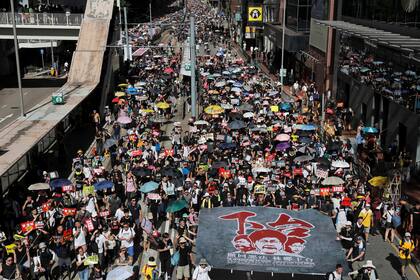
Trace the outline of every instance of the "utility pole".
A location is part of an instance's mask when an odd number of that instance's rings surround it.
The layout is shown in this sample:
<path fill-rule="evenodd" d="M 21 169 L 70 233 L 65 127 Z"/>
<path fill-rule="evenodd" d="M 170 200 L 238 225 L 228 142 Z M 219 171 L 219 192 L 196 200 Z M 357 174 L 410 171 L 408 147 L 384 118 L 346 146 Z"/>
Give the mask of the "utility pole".
<path fill-rule="evenodd" d="M 121 5 L 120 0 L 117 0 L 117 5 L 119 13 L 119 30 L 120 34 L 119 35 L 119 39 L 121 39 L 122 33 L 122 22 L 121 9 Z"/>
<path fill-rule="evenodd" d="M 193 15 L 191 16 L 190 17 L 190 53 L 191 75 L 191 93 L 192 117 L 196 117 L 197 116 L 196 107 L 197 96 L 196 89 L 197 91 L 196 84 L 196 56 L 195 35 L 195 20 Z"/>
<path fill-rule="evenodd" d="M 17 40 L 16 21 L 15 16 L 14 1 L 10 0 L 11 9 L 12 15 L 13 32 L 14 38 L 14 46 L 15 50 L 16 66 L 17 70 L 18 86 L 19 90 L 20 98 L 21 116 L 24 117 L 25 116 L 23 95 L 21 77 L 20 66 L 19 51 L 18 38 Z"/>
<path fill-rule="evenodd" d="M 285 40 L 286 16 L 286 12 L 287 0 L 283 0 L 284 6 L 283 4 L 283 9 L 282 28 L 282 45 L 281 50 L 282 48 L 281 57 L 281 63 L 280 78 L 281 88 L 281 92 L 283 92 L 283 88 L 284 86 L 283 84 L 284 80 L 283 76 L 284 68 L 284 54 Z"/>
<path fill-rule="evenodd" d="M 51 39 L 51 53 L 52 65 L 51 63 L 52 67 L 54 67 L 54 55 L 53 46 L 53 42 Z M 57 67 L 58 69 L 58 64 Z"/>
<path fill-rule="evenodd" d="M 126 51 L 126 60 L 130 60 L 129 57 L 130 59 L 129 52 L 129 37 L 128 32 L 127 15 L 127 7 L 124 7 L 124 15 L 125 19 L 124 17 L 125 25 L 125 33 L 126 43 L 125 47 Z"/>
<path fill-rule="evenodd" d="M 152 23 L 152 0 L 149 0 L 149 15 L 150 23 Z"/>

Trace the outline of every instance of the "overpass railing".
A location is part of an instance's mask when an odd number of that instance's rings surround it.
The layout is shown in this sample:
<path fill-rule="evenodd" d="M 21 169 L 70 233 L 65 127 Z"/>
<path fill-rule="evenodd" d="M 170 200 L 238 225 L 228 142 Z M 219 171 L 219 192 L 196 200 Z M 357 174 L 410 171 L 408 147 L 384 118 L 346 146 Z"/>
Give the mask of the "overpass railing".
<path fill-rule="evenodd" d="M 59 13 L 15 13 L 15 19 L 17 25 L 26 25 L 30 26 L 43 25 L 70 26 L 80 26 L 82 22 L 83 18 L 83 14 Z M 0 14 L 0 24 L 8 24 L 6 25 L 12 24 L 13 14 L 11 13 L 4 12 Z"/>

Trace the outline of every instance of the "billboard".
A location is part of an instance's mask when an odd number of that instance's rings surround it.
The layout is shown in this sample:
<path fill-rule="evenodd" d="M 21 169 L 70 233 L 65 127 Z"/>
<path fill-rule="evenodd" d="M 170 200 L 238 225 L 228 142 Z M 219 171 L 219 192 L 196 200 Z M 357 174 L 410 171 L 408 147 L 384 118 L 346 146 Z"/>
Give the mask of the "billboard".
<path fill-rule="evenodd" d="M 314 18 L 311 18 L 309 44 L 314 47 L 325 53 L 327 48 L 328 32 L 328 28 L 327 26 L 315 23 L 315 22 Z"/>
<path fill-rule="evenodd" d="M 263 19 L 263 10 L 262 6 L 248 6 L 248 22 L 261 23 L 262 23 Z"/>
<path fill-rule="evenodd" d="M 227 208 L 204 209 L 200 210 L 199 228 L 197 240 L 197 259 L 206 258 L 210 265 L 217 269 L 221 269 L 237 271 L 250 271 L 274 273 L 315 274 L 324 274 L 335 269 L 337 263 L 345 263 L 341 244 L 335 240 L 336 234 L 330 218 L 312 209 L 300 211 L 289 211 L 284 209 L 261 207 L 231 207 Z"/>

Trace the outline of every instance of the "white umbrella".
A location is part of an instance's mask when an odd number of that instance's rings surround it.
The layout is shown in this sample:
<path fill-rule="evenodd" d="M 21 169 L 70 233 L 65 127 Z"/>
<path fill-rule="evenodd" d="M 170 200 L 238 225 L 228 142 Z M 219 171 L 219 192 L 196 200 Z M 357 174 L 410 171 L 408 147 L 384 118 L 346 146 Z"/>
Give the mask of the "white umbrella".
<path fill-rule="evenodd" d="M 199 121 L 195 121 L 194 124 L 195 125 L 208 125 L 210 124 L 206 121 L 202 120 L 197 120 Z"/>
<path fill-rule="evenodd" d="M 310 161 L 314 158 L 312 156 L 308 155 L 304 155 L 296 157 L 293 161 L 296 162 L 303 162 Z"/>
<path fill-rule="evenodd" d="M 243 117 L 246 118 L 253 118 L 254 117 L 254 113 L 252 112 L 247 112 L 243 114 Z"/>
<path fill-rule="evenodd" d="M 252 171 L 254 173 L 266 173 L 271 172 L 271 169 L 270 168 L 260 167 L 255 167 L 257 168 L 253 168 Z"/>
<path fill-rule="evenodd" d="M 233 109 L 233 106 L 231 104 L 223 103 L 219 105 L 224 109 L 227 110 Z"/>
<path fill-rule="evenodd" d="M 234 87 L 230 90 L 233 92 L 241 92 L 241 89 L 237 87 Z"/>
<path fill-rule="evenodd" d="M 339 161 L 333 161 L 331 165 L 332 167 L 339 168 L 348 168 L 350 167 L 349 163 L 345 162 L 347 161 L 337 160 Z"/>
<path fill-rule="evenodd" d="M 131 266 L 119 266 L 112 270 L 107 274 L 106 280 L 124 280 L 130 278 L 133 274 L 133 267 Z"/>
<path fill-rule="evenodd" d="M 226 83 L 225 81 L 220 81 L 222 82 L 218 82 L 214 85 L 217 87 L 223 87 L 227 84 Z"/>
<path fill-rule="evenodd" d="M 346 183 L 341 178 L 334 176 L 330 176 L 332 177 L 328 177 L 323 180 L 322 185 L 338 185 Z"/>
<path fill-rule="evenodd" d="M 49 184 L 45 183 L 37 183 L 30 185 L 28 188 L 28 190 L 35 191 L 42 190 L 46 190 L 50 189 L 50 188 Z"/>

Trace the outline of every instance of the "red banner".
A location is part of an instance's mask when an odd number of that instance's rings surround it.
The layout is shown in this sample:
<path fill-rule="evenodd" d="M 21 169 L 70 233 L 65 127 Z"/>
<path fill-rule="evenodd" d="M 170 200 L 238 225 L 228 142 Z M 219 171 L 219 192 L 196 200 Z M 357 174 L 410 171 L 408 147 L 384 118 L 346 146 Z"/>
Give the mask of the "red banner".
<path fill-rule="evenodd" d="M 41 208 L 43 213 L 44 212 L 48 212 L 50 210 L 50 206 L 49 202 L 47 202 L 41 205 L 43 206 Z"/>
<path fill-rule="evenodd" d="M 110 213 L 108 212 L 110 211 L 106 210 L 99 213 L 100 218 L 101 217 L 108 217 Z"/>
<path fill-rule="evenodd" d="M 88 231 L 90 232 L 94 230 L 94 226 L 91 218 L 87 219 L 86 219 L 84 223 Z"/>
<path fill-rule="evenodd" d="M 77 209 L 75 208 L 63 208 L 63 212 L 62 210 L 64 216 L 66 217 L 67 216 L 75 216 L 77 211 Z"/>
<path fill-rule="evenodd" d="M 34 221 L 27 221 L 29 222 L 24 222 L 20 224 L 22 232 L 25 233 L 27 233 L 33 230 L 34 228 L 35 230 L 35 225 Z"/>
<path fill-rule="evenodd" d="M 72 239 L 72 229 L 67 229 L 63 231 L 63 239 L 64 241 L 68 241 Z"/>
<path fill-rule="evenodd" d="M 342 186 L 333 186 L 331 189 L 332 192 L 344 192 L 344 187 Z"/>
<path fill-rule="evenodd" d="M 323 196 L 328 196 L 329 194 L 329 188 L 321 188 L 319 189 L 320 191 L 320 195 Z"/>
<path fill-rule="evenodd" d="M 62 189 L 63 192 L 71 192 L 75 191 L 74 186 L 72 185 L 66 185 L 68 186 L 63 186 Z"/>
<path fill-rule="evenodd" d="M 174 156 L 174 150 L 172 149 L 165 149 L 164 151 L 165 157 L 172 156 Z"/>

